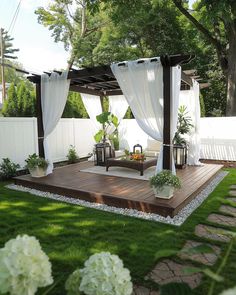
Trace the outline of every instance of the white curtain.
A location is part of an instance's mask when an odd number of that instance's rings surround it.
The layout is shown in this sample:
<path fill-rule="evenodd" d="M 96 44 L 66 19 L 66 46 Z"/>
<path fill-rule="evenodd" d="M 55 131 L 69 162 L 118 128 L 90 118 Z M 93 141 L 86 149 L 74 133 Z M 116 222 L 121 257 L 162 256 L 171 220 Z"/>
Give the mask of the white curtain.
<path fill-rule="evenodd" d="M 126 99 L 124 95 L 116 95 L 114 96 L 109 96 L 109 112 L 110 112 L 115 115 L 118 119 L 119 124 L 120 123 L 125 115 L 127 110 L 129 106 Z M 113 131 L 114 133 L 115 128 L 114 126 L 110 126 L 110 128 L 108 128 L 108 134 L 111 134 Z"/>
<path fill-rule="evenodd" d="M 87 94 L 81 93 L 81 97 L 84 105 L 89 116 L 96 130 L 96 132 L 101 128 L 101 124 L 97 121 L 96 116 L 102 113 L 102 109 L 100 97 L 98 96 Z"/>
<path fill-rule="evenodd" d="M 186 106 L 188 112 L 190 117 L 192 118 L 193 127 L 189 136 L 189 144 L 188 157 L 187 161 L 189 165 L 201 165 L 200 160 L 199 162 L 200 154 L 200 113 L 199 88 L 199 84 L 196 80 L 192 79 L 193 85 L 190 90 L 182 91 L 180 93 L 180 97 L 179 106 L 183 105 Z"/>
<path fill-rule="evenodd" d="M 138 61 L 133 61 L 123 62 L 124 65 L 112 64 L 111 68 L 119 84 L 121 89 L 127 100 L 138 124 L 149 136 L 156 140 L 163 142 L 163 69 L 160 58 L 156 58 L 156 62 L 151 59 L 141 59 L 145 61 L 139 64 Z M 176 129 L 177 116 L 178 110 L 178 104 L 181 76 L 181 67 L 176 67 L 173 71 L 172 84 L 173 82 L 172 93 L 173 99 L 172 106 L 171 135 L 173 135 Z M 157 173 L 163 169 L 163 149 L 161 149 L 157 165 Z M 173 173 L 175 173 L 175 169 L 173 164 Z"/>
<path fill-rule="evenodd" d="M 66 71 L 61 74 L 61 75 L 55 72 L 53 72 L 50 76 L 44 73 L 41 77 L 41 99 L 42 111 L 44 134 L 44 145 L 45 159 L 49 160 L 49 165 L 47 171 L 47 175 L 52 173 L 53 168 L 53 164 L 50 153 L 47 141 L 47 138 L 49 135 L 55 128 L 62 115 L 66 102 L 68 94 L 70 84 L 70 80 L 67 79 L 68 72 Z"/>
<path fill-rule="evenodd" d="M 112 64 L 111 67 L 112 71 L 116 78 L 125 97 L 128 102 L 136 120 L 140 127 L 151 137 L 156 140 L 163 142 L 163 68 L 159 57 L 155 62 L 153 59 L 141 59 L 145 62 L 139 63 L 136 61 L 123 62 L 122 65 L 116 64 Z M 181 81 L 181 69 L 179 66 L 172 69 L 172 87 L 171 132 L 172 139 L 175 133 L 178 113 L 180 85 Z M 159 154 L 156 171 L 158 172 L 163 169 L 163 147 Z M 172 167 L 172 172 L 175 173 L 174 161 Z"/>

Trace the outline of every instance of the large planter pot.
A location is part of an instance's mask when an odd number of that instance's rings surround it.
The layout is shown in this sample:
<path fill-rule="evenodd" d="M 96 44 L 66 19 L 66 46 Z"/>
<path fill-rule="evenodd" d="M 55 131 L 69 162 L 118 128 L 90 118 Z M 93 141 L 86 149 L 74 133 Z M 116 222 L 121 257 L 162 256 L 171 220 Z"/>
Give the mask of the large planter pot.
<path fill-rule="evenodd" d="M 35 167 L 37 168 L 29 169 L 29 171 L 32 177 L 34 177 L 38 178 L 46 176 L 46 169 L 39 167 Z"/>
<path fill-rule="evenodd" d="M 153 190 L 156 197 L 156 198 L 169 199 L 173 197 L 174 191 L 174 187 L 165 185 L 161 188 L 157 188 L 153 186 Z"/>

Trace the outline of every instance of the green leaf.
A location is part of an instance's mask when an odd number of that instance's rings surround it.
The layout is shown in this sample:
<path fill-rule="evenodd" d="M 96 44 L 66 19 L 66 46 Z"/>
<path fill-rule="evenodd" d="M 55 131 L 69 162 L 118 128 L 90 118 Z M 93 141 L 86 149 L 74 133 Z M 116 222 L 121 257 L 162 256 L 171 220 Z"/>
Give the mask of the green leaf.
<path fill-rule="evenodd" d="M 119 126 L 118 117 L 114 115 L 112 115 L 112 121 L 113 125 L 117 128 Z"/>
<path fill-rule="evenodd" d="M 102 130 L 102 129 L 98 131 L 94 136 L 95 141 L 98 143 L 102 140 L 105 133 L 104 130 Z"/>
<path fill-rule="evenodd" d="M 223 282 L 224 280 L 225 279 L 221 276 L 213 272 L 209 269 L 207 268 L 208 269 L 204 269 L 202 272 L 209 277 L 217 282 Z"/>
<path fill-rule="evenodd" d="M 188 285 L 189 284 L 183 283 L 171 283 L 161 286 L 160 291 L 160 295 L 190 295 L 192 294 L 192 290 L 191 289 Z"/>
<path fill-rule="evenodd" d="M 105 112 L 101 113 L 102 114 L 96 116 L 97 121 L 102 124 L 108 123 L 110 114 L 112 113 L 109 112 Z"/>

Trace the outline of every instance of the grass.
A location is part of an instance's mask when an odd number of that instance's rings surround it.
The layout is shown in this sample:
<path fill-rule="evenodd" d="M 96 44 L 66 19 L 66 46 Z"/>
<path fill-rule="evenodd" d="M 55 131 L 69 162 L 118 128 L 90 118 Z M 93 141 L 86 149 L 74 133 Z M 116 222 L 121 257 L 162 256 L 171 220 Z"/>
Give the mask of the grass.
<path fill-rule="evenodd" d="M 5 242 L 19 234 L 33 235 L 39 239 L 43 249 L 49 257 L 53 266 L 53 275 L 55 279 L 60 279 L 60 282 L 50 294 L 65 294 L 64 283 L 69 274 L 78 267 L 82 267 L 84 262 L 91 254 L 103 251 L 109 251 L 120 256 L 124 262 L 125 266 L 130 269 L 133 282 L 145 285 L 152 284 L 144 280 L 145 275 L 153 268 L 162 255 L 169 255 L 167 249 L 179 251 L 187 239 L 198 239 L 194 235 L 194 229 L 197 224 L 206 222 L 207 216 L 212 212 L 216 212 L 227 195 L 230 185 L 236 183 L 236 169 L 231 169 L 228 175 L 208 198 L 201 207 L 194 212 L 182 226 L 178 227 L 137 219 L 63 203 L 34 196 L 27 193 L 13 191 L 4 187 L 5 183 L 0 183 L 0 247 L 3 247 Z M 234 248 L 226 268 L 222 271 L 226 279 L 223 285 L 217 285 L 217 293 L 224 287 L 231 287 L 235 280 L 235 274 L 236 251 Z M 209 286 L 209 280 L 205 278 L 202 285 L 195 290 L 193 294 L 206 294 Z M 222 251 L 225 252 L 227 246 L 220 243 L 214 243 L 221 246 Z M 217 264 L 213 269 L 217 268 Z"/>

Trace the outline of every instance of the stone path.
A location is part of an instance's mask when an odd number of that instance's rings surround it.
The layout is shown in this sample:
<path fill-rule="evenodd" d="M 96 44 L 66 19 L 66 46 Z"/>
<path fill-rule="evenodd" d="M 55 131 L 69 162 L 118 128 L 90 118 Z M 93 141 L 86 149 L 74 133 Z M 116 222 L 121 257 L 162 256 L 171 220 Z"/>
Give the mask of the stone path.
<path fill-rule="evenodd" d="M 226 231 L 219 228 L 217 230 L 217 228 L 210 226 L 202 224 L 200 224 L 195 227 L 195 235 L 197 235 L 199 237 L 222 242 L 229 242 L 230 240 L 229 232 Z M 218 230 L 221 232 L 219 234 L 217 231 Z"/>
<path fill-rule="evenodd" d="M 163 285 L 172 282 L 183 282 L 188 284 L 191 288 L 195 288 L 199 285 L 201 281 L 202 275 L 201 273 L 187 274 L 183 270 L 187 267 L 194 267 L 191 265 L 185 265 L 177 263 L 169 259 L 165 259 L 157 264 L 150 274 L 149 273 L 148 278 L 161 285 Z"/>
<path fill-rule="evenodd" d="M 145 287 L 141 286 L 134 286 L 132 295 L 157 295 L 161 294 L 157 291 L 152 291 Z"/>
<path fill-rule="evenodd" d="M 233 190 L 229 191 L 229 196 L 231 196 L 236 197 L 236 190 Z"/>
<path fill-rule="evenodd" d="M 234 207 L 226 205 L 222 205 L 219 210 L 220 212 L 232 215 L 235 217 L 236 217 L 236 207 Z"/>
<path fill-rule="evenodd" d="M 216 241 L 219 242 L 227 243 L 231 240 L 230 231 L 220 228 L 221 225 L 233 227 L 236 227 L 236 208 L 229 205 L 222 205 L 219 210 L 219 213 L 211 213 L 206 220 L 214 223 L 219 226 L 219 227 L 215 227 L 203 224 L 198 224 L 195 228 L 195 233 L 196 237 L 208 239 L 209 241 L 206 243 L 190 240 L 186 241 L 185 245 L 179 253 L 178 256 L 183 262 L 182 264 L 171 259 L 165 259 L 157 263 L 156 267 L 145 277 L 160 285 L 167 284 L 173 282 L 183 282 L 188 284 L 193 289 L 200 285 L 202 277 L 201 273 L 186 274 L 183 270 L 187 267 L 192 267 L 191 264 L 187 264 L 185 260 L 190 260 L 204 265 L 211 266 L 215 264 L 221 253 L 220 247 L 212 244 Z M 155 291 L 151 291 L 143 287 L 135 287 L 133 295 L 159 295 L 159 293 Z M 194 252 L 194 248 L 205 245 L 207 245 L 213 249 L 208 253 L 200 253 Z M 231 185 L 229 194 L 231 197 L 227 198 L 236 204 L 236 185 Z"/>
<path fill-rule="evenodd" d="M 209 266 L 214 265 L 214 264 L 216 261 L 221 252 L 220 248 L 214 245 L 206 244 L 199 242 L 188 240 L 190 241 L 187 241 L 183 248 L 178 255 L 181 259 L 186 260 L 186 259 L 201 263 Z M 195 253 L 187 252 L 190 250 L 194 248 L 200 246 L 202 246 L 205 245 L 211 248 L 212 250 L 212 252 L 206 253 Z"/>
<path fill-rule="evenodd" d="M 208 221 L 219 224 L 220 225 L 231 226 L 235 227 L 236 225 L 236 217 L 232 217 L 218 214 L 210 214 L 207 219 Z"/>

